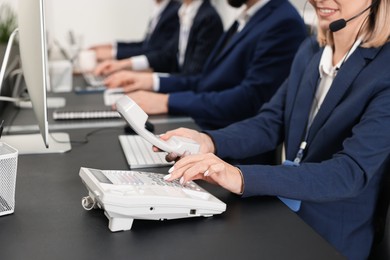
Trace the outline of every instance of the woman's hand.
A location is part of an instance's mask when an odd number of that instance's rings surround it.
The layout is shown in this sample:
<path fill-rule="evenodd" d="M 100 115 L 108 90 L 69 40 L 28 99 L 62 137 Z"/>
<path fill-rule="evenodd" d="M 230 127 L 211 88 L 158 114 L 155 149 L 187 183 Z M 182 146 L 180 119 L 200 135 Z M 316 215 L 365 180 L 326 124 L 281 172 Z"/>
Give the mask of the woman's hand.
<path fill-rule="evenodd" d="M 164 177 L 165 180 L 170 181 L 180 178 L 180 183 L 184 185 L 186 183 L 192 180 L 201 179 L 211 183 L 217 184 L 230 191 L 237 194 L 241 194 L 243 190 L 243 180 L 241 172 L 238 168 L 225 162 L 212 153 L 208 153 L 206 154 L 201 154 L 185 156 L 175 163 L 175 165 L 169 170 L 169 174 Z"/>

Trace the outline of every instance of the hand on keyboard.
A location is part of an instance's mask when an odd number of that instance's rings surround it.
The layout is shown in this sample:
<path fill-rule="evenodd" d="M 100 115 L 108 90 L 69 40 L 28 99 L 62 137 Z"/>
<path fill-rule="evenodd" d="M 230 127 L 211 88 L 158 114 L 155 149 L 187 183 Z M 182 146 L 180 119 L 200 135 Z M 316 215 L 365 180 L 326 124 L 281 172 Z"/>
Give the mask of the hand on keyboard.
<path fill-rule="evenodd" d="M 130 168 L 133 169 L 140 168 L 163 167 L 172 165 L 172 163 L 165 160 L 166 152 L 154 152 L 152 149 L 152 144 L 151 144 L 139 135 L 120 135 L 119 138 L 121 145 Z"/>

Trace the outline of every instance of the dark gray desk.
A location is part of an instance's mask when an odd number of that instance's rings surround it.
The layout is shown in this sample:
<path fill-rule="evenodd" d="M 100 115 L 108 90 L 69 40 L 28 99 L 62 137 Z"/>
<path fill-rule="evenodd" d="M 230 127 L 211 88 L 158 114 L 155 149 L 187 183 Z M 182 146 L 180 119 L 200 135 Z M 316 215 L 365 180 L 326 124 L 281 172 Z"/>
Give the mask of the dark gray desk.
<path fill-rule="evenodd" d="M 91 136 L 88 144 L 74 145 L 71 152 L 64 154 L 19 156 L 16 195 L 16 209 L 13 215 L 0 217 L 0 231 L 1 259 L 187 259 L 333 259 L 343 259 L 340 255 L 293 213 L 275 198 L 261 198 L 241 199 L 217 187 L 200 183 L 204 187 L 228 204 L 227 211 L 221 215 L 208 218 L 198 218 L 179 220 L 171 220 L 163 222 L 135 220 L 132 229 L 125 232 L 111 233 L 108 228 L 108 221 L 101 210 L 85 211 L 81 205 L 81 197 L 87 195 L 87 191 L 81 182 L 77 172 L 81 166 L 109 169 L 126 169 L 126 163 L 116 136 L 122 132 L 117 129 L 107 129 Z M 84 138 L 85 130 L 73 130 L 69 132 L 73 141 Z"/>
<path fill-rule="evenodd" d="M 16 208 L 14 214 L 0 217 L 0 259 L 183 259 L 337 259 L 343 259 L 341 255 L 276 198 L 264 197 L 241 199 L 220 188 L 202 182 L 198 183 L 211 192 L 227 204 L 227 211 L 221 215 L 208 218 L 198 218 L 163 221 L 155 221 L 135 220 L 131 231 L 112 233 L 108 228 L 108 221 L 102 210 L 85 211 L 81 205 L 81 198 L 88 194 L 78 175 L 79 168 L 83 166 L 104 169 L 127 169 L 126 161 L 121 149 L 117 136 L 123 133 L 123 127 L 103 129 L 89 137 L 88 144 L 72 144 L 72 151 L 64 154 L 36 155 L 27 155 L 19 156 L 16 190 Z M 68 129 L 72 140 L 82 140 L 92 129 Z M 182 125 L 182 123 L 156 125 L 157 134 Z M 154 171 L 166 172 L 165 168 Z"/>

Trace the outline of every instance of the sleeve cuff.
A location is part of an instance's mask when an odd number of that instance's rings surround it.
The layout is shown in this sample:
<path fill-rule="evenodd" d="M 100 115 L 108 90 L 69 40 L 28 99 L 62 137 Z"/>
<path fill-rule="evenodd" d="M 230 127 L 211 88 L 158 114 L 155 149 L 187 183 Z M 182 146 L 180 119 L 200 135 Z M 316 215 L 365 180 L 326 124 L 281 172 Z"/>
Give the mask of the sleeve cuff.
<path fill-rule="evenodd" d="M 156 92 L 158 92 L 160 88 L 160 79 L 158 73 L 154 73 L 152 74 L 153 80 L 153 90 Z"/>
<path fill-rule="evenodd" d="M 242 183 L 241 188 L 241 189 L 240 193 L 236 194 L 242 196 L 244 192 L 245 183 L 244 180 L 243 174 L 240 168 L 238 167 L 236 167 L 240 174 Z"/>
<path fill-rule="evenodd" d="M 150 65 L 148 60 L 146 56 L 145 55 L 141 55 L 139 56 L 135 56 L 131 58 L 132 70 L 135 71 L 140 71 L 145 70 L 150 68 Z"/>
<path fill-rule="evenodd" d="M 113 43 L 112 46 L 112 57 L 115 58 L 117 57 L 118 51 L 118 43 Z"/>
<path fill-rule="evenodd" d="M 167 73 L 153 73 L 153 89 L 155 92 L 159 92 L 160 88 L 160 77 L 168 77 L 171 75 Z"/>

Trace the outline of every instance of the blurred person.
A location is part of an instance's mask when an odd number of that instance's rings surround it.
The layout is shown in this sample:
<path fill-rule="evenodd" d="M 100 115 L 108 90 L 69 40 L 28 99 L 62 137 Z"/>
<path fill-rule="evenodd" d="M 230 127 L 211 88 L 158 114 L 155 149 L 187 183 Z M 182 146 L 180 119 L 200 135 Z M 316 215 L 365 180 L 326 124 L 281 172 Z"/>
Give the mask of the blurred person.
<path fill-rule="evenodd" d="M 209 0 L 184 0 L 178 12 L 180 23 L 180 28 L 178 32 L 172 40 L 161 46 L 159 50 L 155 50 L 142 55 L 120 60 L 110 60 L 100 63 L 95 70 L 95 74 L 100 75 L 107 75 L 119 70 L 125 69 L 139 71 L 151 70 L 156 72 L 177 73 L 184 75 L 190 75 L 199 73 L 202 69 L 205 62 L 216 43 L 223 32 L 223 26 L 219 15 Z"/>
<path fill-rule="evenodd" d="M 180 4 L 178 1 L 170 0 L 154 0 L 152 16 L 150 20 L 146 35 L 142 41 L 136 42 L 122 42 L 120 41 L 115 44 L 104 44 L 91 47 L 96 53 L 97 60 L 100 61 L 111 59 L 122 59 L 144 54 L 154 50 L 160 49 L 164 45 L 172 39 L 179 29 L 179 19 L 177 14 Z"/>

